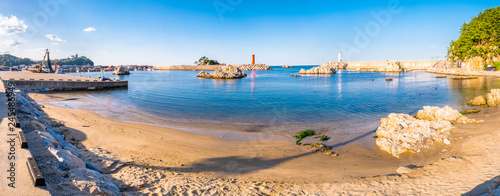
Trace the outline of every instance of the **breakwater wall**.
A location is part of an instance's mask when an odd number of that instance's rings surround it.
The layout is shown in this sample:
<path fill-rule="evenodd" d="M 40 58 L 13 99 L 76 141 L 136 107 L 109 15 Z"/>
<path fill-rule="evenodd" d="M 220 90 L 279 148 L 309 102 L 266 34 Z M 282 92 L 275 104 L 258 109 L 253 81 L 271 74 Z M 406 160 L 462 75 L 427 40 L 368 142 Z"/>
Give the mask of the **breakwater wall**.
<path fill-rule="evenodd" d="M 386 66 L 393 63 L 396 63 L 397 61 L 366 61 L 364 62 L 345 62 L 348 64 L 346 68 L 348 70 L 378 70 L 378 69 Z M 433 67 L 435 65 L 441 61 L 399 61 L 400 62 L 402 67 L 408 70 L 426 70 Z"/>
<path fill-rule="evenodd" d="M 207 71 L 211 71 L 221 69 L 227 65 L 197 65 L 199 66 L 191 65 L 177 65 L 175 66 L 156 66 L 155 69 L 160 70 L 166 70 L 170 71 L 177 70 L 194 70 Z M 243 64 L 241 65 L 231 65 L 246 71 L 249 70 L 269 70 L 273 69 L 264 64 Z"/>
<path fill-rule="evenodd" d="M 154 68 L 158 70 L 216 70 L 221 68 L 221 66 L 219 65 L 203 65 L 199 66 L 189 65 L 177 65 L 175 66 L 155 66 Z"/>

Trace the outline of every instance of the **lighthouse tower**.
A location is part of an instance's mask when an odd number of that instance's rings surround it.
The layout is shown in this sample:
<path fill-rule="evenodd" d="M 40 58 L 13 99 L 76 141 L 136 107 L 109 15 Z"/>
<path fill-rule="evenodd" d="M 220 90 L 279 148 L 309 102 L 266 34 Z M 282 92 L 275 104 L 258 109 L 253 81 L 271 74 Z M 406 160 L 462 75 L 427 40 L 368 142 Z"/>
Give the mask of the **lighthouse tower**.
<path fill-rule="evenodd" d="M 338 62 L 342 62 L 342 54 L 340 51 L 338 54 Z"/>
<path fill-rule="evenodd" d="M 250 64 L 255 65 L 255 54 L 252 54 L 252 63 Z"/>

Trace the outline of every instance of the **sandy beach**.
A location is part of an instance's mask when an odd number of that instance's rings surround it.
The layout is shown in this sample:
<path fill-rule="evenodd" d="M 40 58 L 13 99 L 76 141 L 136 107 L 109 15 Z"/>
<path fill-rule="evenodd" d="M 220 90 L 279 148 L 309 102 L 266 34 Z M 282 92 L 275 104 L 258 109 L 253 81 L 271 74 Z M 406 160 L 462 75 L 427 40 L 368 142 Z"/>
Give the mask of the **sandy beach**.
<path fill-rule="evenodd" d="M 488 193 L 488 182 L 500 173 L 500 156 L 496 154 L 500 132 L 500 112 L 495 109 L 485 108 L 485 113 L 474 114 L 469 117 L 486 121 L 479 124 L 463 124 L 453 123 L 456 127 L 450 138 L 452 145 L 437 144 L 421 153 L 405 153 L 398 159 L 385 152 L 370 149 L 354 144 L 333 149 L 340 155 L 335 157 L 315 152 L 309 147 L 295 145 L 295 140 L 272 140 L 232 141 L 214 137 L 189 133 L 157 126 L 134 123 L 117 122 L 88 111 L 61 108 L 48 104 L 41 104 L 45 113 L 51 118 L 64 124 L 63 132 L 67 140 L 72 140 L 86 158 L 116 184 L 123 193 L 133 195 L 150 194 L 154 193 L 175 195 L 179 194 L 272 195 L 391 195 L 395 194 L 410 195 L 420 194 L 431 195 L 452 195 L 467 194 L 474 195 Z M 44 102 L 51 98 L 44 94 L 29 94 L 36 102 Z M 399 174 L 395 171 L 402 166 L 408 166 L 413 169 L 407 174 Z"/>

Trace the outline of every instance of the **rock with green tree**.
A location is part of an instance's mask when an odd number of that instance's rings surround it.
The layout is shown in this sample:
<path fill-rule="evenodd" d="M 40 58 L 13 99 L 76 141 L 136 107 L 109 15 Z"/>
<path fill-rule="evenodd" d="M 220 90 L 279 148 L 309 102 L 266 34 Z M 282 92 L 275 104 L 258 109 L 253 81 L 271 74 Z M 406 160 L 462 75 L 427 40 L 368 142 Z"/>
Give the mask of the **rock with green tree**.
<path fill-rule="evenodd" d="M 212 60 L 205 56 L 201 57 L 198 61 L 193 62 L 197 65 L 219 65 L 219 62 L 216 60 Z"/>

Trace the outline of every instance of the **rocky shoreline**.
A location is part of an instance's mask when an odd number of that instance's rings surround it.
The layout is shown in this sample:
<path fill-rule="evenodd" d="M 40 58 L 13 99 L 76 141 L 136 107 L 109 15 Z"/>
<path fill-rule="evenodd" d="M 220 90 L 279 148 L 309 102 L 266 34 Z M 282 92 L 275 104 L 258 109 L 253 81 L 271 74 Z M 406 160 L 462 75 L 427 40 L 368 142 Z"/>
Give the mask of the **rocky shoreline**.
<path fill-rule="evenodd" d="M 432 73 L 445 75 L 464 76 L 489 76 L 500 77 L 500 71 L 474 71 L 457 68 L 444 69 L 432 68 L 430 69 L 428 69 L 427 72 Z"/>
<path fill-rule="evenodd" d="M 18 108 L 17 113 L 22 129 L 26 137 L 30 151 L 37 163 L 45 179 L 45 182 L 49 191 L 53 195 L 76 194 L 86 193 L 96 195 L 119 195 L 120 189 L 108 178 L 104 172 L 98 169 L 83 155 L 87 150 L 81 147 L 78 142 L 72 138 L 67 138 L 64 133 L 68 131 L 66 127 L 60 122 L 49 117 L 43 112 L 42 107 L 32 100 L 25 93 L 19 92 L 16 95 Z"/>

